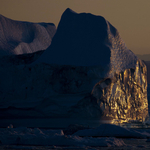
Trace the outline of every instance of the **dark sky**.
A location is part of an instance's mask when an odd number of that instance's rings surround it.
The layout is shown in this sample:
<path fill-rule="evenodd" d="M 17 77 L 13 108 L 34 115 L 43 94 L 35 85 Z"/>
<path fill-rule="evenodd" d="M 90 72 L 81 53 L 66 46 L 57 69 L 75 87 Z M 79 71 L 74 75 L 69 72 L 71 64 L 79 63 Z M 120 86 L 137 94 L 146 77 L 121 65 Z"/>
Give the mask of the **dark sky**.
<path fill-rule="evenodd" d="M 135 54 L 150 54 L 150 0 L 0 0 L 0 13 L 6 17 L 16 20 L 24 21 L 39 22 L 52 22 L 57 26 L 60 19 L 61 15 L 64 11 L 68 7 L 79 13 L 81 12 L 85 12 L 103 16 L 114 26 L 118 29 L 120 33 L 128 48 L 132 50 Z"/>

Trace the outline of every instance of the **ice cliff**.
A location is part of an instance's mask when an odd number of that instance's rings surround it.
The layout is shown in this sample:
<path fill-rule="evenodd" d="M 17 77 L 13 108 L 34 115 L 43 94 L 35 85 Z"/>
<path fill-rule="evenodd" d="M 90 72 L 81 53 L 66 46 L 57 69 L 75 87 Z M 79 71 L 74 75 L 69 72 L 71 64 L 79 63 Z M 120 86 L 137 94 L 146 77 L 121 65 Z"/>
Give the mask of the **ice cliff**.
<path fill-rule="evenodd" d="M 0 55 L 15 55 L 28 53 L 32 53 L 40 50 L 44 50 L 50 46 L 52 38 L 54 35 L 56 31 L 56 28 L 54 24 L 52 23 L 37 23 L 18 21 L 12 20 L 1 15 L 0 16 Z"/>
<path fill-rule="evenodd" d="M 1 59 L 0 64 L 1 71 L 0 86 L 0 117 L 4 122 L 4 118 L 47 118 L 53 122 L 56 121 L 63 120 L 59 126 L 61 127 L 67 122 L 66 124 L 75 123 L 82 123 L 89 124 L 89 120 L 98 121 L 97 125 L 101 123 L 104 120 L 110 120 L 114 123 L 118 122 L 139 121 L 144 121 L 148 115 L 147 88 L 147 72 L 145 64 L 135 56 L 133 52 L 128 49 L 121 37 L 117 29 L 112 26 L 109 22 L 102 17 L 84 13 L 78 14 L 69 9 L 66 9 L 61 18 L 56 33 L 53 38 L 51 44 L 35 62 L 29 65 L 12 63 L 12 62 L 5 59 Z"/>

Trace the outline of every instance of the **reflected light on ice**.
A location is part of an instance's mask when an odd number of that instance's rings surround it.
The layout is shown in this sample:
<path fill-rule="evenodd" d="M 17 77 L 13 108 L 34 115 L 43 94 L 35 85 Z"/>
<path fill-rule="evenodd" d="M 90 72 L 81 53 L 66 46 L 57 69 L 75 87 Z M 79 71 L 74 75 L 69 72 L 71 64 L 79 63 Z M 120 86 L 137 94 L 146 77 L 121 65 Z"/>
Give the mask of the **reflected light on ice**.
<path fill-rule="evenodd" d="M 132 120 L 135 120 L 141 122 L 145 121 L 146 118 L 148 113 L 147 89 L 147 81 L 146 79 L 147 75 L 147 71 L 146 67 L 141 60 L 138 60 L 136 64 L 136 68 L 126 69 L 123 73 L 123 71 L 119 73 L 115 73 L 114 77 L 112 79 L 108 78 L 103 80 L 96 84 L 92 92 L 93 96 L 96 97 L 97 100 L 102 111 L 104 116 L 109 118 L 112 119 L 112 123 L 118 123 L 128 122 Z M 98 89 L 102 89 L 102 95 L 95 95 Z M 103 85 L 105 84 L 106 86 Z"/>

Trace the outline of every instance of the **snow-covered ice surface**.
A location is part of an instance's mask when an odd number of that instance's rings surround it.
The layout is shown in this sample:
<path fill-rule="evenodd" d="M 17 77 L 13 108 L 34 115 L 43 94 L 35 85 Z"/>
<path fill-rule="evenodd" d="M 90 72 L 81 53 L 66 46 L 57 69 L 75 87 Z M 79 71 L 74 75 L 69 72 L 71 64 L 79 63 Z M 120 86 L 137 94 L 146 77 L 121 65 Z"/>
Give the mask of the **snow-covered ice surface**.
<path fill-rule="evenodd" d="M 0 32 L 1 30 L 0 39 L 0 56 L 3 55 L 16 55 L 28 53 L 32 53 L 41 50 L 45 50 L 51 43 L 53 37 L 56 31 L 56 28 L 54 24 L 52 23 L 35 23 L 22 21 L 18 21 L 7 18 L 1 15 L 0 16 Z"/>
<path fill-rule="evenodd" d="M 19 127 L 21 128 L 1 128 L 0 131 L 0 143 L 3 145 L 35 145 L 54 146 L 52 145 L 59 146 L 77 146 L 81 147 L 86 146 L 99 147 L 99 146 L 103 147 L 112 146 L 121 146 L 125 145 L 123 141 L 120 139 L 119 139 L 112 137 L 105 138 L 103 137 L 94 138 L 92 137 L 81 137 L 73 135 L 64 135 L 63 130 L 47 130 L 36 128 L 33 129 L 24 127 Z"/>
<path fill-rule="evenodd" d="M 88 150 L 109 149 L 132 149 L 134 148 L 139 149 L 141 148 L 146 149 L 150 148 L 150 129 L 143 130 L 141 129 L 138 130 L 134 129 L 128 129 L 114 125 L 108 124 L 103 124 L 97 128 L 91 129 L 83 129 L 82 131 L 81 127 L 77 126 L 76 127 L 76 128 L 80 129 L 73 134 L 67 135 L 66 135 L 64 131 L 60 129 L 55 130 L 47 129 L 32 128 L 22 127 L 15 128 L 11 125 L 6 128 L 0 128 L 0 147 L 2 150 L 5 149 L 42 149 L 40 150 L 49 149 L 69 149 L 67 150 L 75 149 Z"/>

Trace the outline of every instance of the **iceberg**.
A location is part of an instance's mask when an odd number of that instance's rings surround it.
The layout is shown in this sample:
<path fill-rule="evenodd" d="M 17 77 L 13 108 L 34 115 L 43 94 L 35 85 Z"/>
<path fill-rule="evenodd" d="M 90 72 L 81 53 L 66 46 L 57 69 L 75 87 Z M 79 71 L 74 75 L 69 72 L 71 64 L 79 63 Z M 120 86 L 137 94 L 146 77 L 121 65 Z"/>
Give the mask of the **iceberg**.
<path fill-rule="evenodd" d="M 147 85 L 147 71 L 146 66 L 132 51 L 128 49 L 125 43 L 122 39 L 117 29 L 110 24 L 105 18 L 88 13 L 75 13 L 69 8 L 63 13 L 56 32 L 52 40 L 51 44 L 36 61 L 29 65 L 6 63 L 1 62 L 0 66 L 2 70 L 0 81 L 0 117 L 3 121 L 3 126 L 11 123 L 15 125 L 14 119 L 19 118 L 28 120 L 27 126 L 45 127 L 65 127 L 71 124 L 81 124 L 94 127 L 99 126 L 102 122 L 117 123 L 135 121 L 144 122 L 148 116 Z M 32 125 L 34 119 L 40 119 L 36 124 Z"/>

